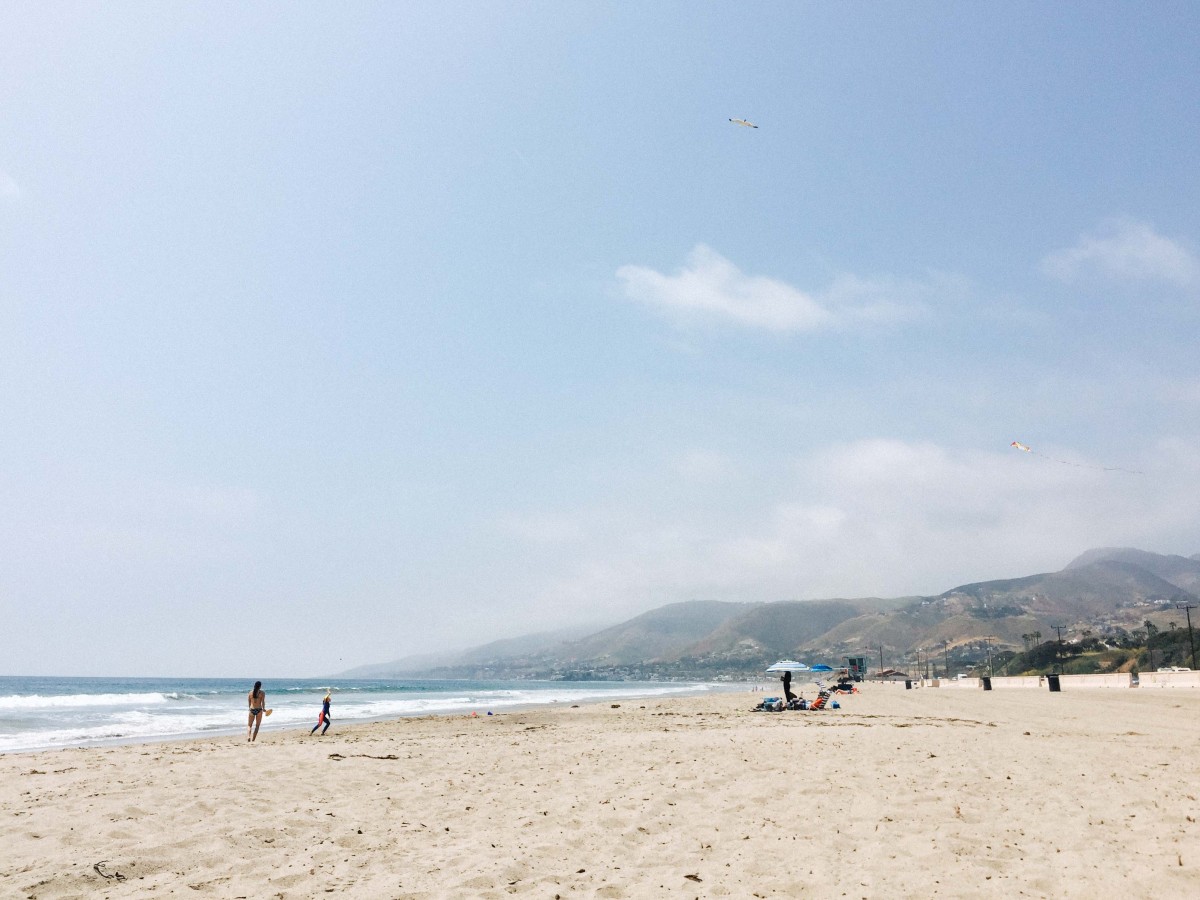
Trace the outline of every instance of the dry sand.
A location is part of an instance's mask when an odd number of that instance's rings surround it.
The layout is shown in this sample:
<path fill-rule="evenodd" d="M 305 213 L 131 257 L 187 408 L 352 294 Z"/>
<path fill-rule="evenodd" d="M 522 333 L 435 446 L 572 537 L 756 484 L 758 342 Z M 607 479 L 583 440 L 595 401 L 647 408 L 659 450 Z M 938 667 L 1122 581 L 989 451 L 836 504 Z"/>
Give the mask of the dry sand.
<path fill-rule="evenodd" d="M 321 740 L 298 731 L 262 734 L 256 746 L 236 738 L 0 756 L 0 897 L 480 897 L 1086 897 L 1194 898 L 1200 888 L 1200 691 L 1095 690 L 1078 692 L 921 690 L 869 685 L 837 711 L 756 713 L 749 710 L 762 695 L 749 692 L 482 716 L 406 719 L 337 729 Z"/>

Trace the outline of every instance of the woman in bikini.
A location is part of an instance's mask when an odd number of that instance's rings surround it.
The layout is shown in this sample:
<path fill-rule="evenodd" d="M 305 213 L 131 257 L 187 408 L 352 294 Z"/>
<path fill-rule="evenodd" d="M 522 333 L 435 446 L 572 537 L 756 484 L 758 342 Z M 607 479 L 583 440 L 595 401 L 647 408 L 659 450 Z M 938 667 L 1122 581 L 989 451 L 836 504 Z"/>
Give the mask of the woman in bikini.
<path fill-rule="evenodd" d="M 252 690 L 248 695 L 249 716 L 248 721 L 248 742 L 255 741 L 265 709 L 266 701 L 265 694 L 261 689 L 262 681 L 256 681 Z"/>

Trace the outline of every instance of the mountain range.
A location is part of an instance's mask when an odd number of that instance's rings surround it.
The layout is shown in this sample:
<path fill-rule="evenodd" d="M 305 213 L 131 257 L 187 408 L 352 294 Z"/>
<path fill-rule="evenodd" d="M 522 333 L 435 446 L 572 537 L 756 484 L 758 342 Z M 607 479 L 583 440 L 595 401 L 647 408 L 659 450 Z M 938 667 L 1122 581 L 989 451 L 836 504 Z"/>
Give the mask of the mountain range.
<path fill-rule="evenodd" d="M 784 657 L 838 665 L 847 656 L 866 656 L 870 666 L 910 665 L 916 655 L 934 653 L 948 664 L 969 665 L 986 652 L 1021 649 L 1033 641 L 1084 636 L 1120 636 L 1141 628 L 1147 620 L 1159 629 L 1183 624 L 1185 613 L 1177 605 L 1200 605 L 1200 553 L 1187 557 L 1123 548 L 1097 548 L 1084 553 L 1056 572 L 962 585 L 935 596 L 760 602 L 691 601 L 669 604 L 594 633 L 559 631 L 501 640 L 456 653 L 422 655 L 349 670 L 342 677 L 537 678 L 678 678 L 745 677 Z"/>

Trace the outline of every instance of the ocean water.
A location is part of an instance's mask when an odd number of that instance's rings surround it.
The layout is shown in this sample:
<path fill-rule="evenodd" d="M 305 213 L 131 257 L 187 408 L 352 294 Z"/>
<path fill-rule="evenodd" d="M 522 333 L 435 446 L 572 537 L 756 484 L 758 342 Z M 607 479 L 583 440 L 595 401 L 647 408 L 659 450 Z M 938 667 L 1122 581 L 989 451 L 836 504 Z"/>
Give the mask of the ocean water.
<path fill-rule="evenodd" d="M 0 676 L 0 753 L 244 733 L 247 717 L 247 697 L 254 679 L 59 678 Z M 315 725 L 325 689 L 332 689 L 332 729 L 349 722 L 433 714 L 498 713 L 524 707 L 695 694 L 730 686 L 667 682 L 582 682 L 266 679 L 263 686 L 272 715 L 263 719 L 262 732 Z"/>

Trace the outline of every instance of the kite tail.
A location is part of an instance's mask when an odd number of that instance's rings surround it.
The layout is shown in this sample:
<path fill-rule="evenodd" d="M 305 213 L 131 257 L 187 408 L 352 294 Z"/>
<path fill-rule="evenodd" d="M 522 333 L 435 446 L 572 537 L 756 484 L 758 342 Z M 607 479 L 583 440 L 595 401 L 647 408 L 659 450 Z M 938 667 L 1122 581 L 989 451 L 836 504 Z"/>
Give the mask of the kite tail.
<path fill-rule="evenodd" d="M 1113 467 L 1085 464 L 1053 457 L 1039 452 L 1018 441 L 1014 441 L 1010 443 L 1011 447 L 1053 462 L 1077 468 L 1111 472 L 1121 472 L 1142 475 L 1142 471 L 1119 467 Z"/>

